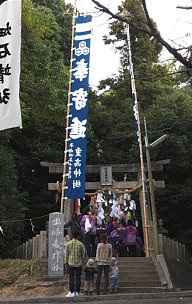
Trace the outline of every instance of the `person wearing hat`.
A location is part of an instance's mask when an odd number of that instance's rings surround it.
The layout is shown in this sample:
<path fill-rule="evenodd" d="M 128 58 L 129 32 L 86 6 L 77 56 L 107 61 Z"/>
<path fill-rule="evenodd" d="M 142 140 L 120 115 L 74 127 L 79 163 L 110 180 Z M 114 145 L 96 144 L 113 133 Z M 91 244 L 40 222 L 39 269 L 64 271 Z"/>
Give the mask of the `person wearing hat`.
<path fill-rule="evenodd" d="M 85 274 L 84 289 L 85 296 L 86 295 L 92 295 L 93 291 L 93 287 L 94 275 L 96 273 L 96 269 L 94 260 L 93 259 L 89 259 L 84 270 Z"/>

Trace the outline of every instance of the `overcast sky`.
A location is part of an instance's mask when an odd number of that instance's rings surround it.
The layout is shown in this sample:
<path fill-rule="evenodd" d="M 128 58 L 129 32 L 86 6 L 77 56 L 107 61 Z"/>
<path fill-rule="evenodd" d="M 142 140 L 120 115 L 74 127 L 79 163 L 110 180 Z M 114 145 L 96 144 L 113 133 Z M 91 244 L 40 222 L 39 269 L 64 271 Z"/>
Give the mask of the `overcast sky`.
<path fill-rule="evenodd" d="M 91 13 L 93 17 L 93 33 L 91 41 L 90 66 L 90 75 L 89 82 L 90 86 L 96 87 L 99 81 L 107 77 L 118 73 L 119 61 L 119 57 L 111 46 L 104 45 L 102 38 L 103 35 L 108 33 L 109 16 L 106 14 L 98 15 L 94 5 L 91 0 L 77 0 L 77 6 L 80 11 L 84 13 L 85 12 Z M 192 33 L 191 12 L 191 10 L 186 10 L 176 9 L 176 5 L 191 5 L 192 1 L 190 0 L 146 0 L 146 1 L 150 15 L 156 22 L 163 37 L 170 42 L 171 39 L 176 39 L 177 43 L 187 44 L 191 40 L 191 36 L 183 37 L 188 33 Z M 116 12 L 119 4 L 120 6 L 123 0 L 99 0 L 102 4 L 108 7 L 111 11 Z M 67 3 L 74 4 L 74 0 L 66 0 Z M 169 55 L 163 52 L 166 59 Z"/>

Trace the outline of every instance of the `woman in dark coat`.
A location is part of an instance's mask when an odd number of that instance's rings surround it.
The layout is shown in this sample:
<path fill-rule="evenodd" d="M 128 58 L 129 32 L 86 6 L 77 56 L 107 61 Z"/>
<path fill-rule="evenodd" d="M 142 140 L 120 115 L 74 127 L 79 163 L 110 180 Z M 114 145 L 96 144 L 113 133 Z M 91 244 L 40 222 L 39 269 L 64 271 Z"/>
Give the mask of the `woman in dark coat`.
<path fill-rule="evenodd" d="M 84 242 L 84 236 L 81 229 L 80 224 L 82 217 L 82 215 L 77 213 L 78 212 L 74 212 L 72 216 L 72 219 L 68 222 L 64 224 L 64 229 L 70 227 L 71 227 L 71 230 L 72 236 L 75 231 L 79 231 L 80 235 L 79 236 L 79 242 L 80 240 L 83 244 Z"/>

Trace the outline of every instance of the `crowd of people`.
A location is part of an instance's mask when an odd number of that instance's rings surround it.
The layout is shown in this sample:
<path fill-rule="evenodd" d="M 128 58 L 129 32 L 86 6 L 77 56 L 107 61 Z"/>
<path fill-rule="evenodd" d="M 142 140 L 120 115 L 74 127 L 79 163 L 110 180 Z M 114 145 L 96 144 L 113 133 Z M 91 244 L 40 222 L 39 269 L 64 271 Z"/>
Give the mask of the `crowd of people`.
<path fill-rule="evenodd" d="M 77 230 L 80 234 L 79 239 L 85 246 L 85 253 L 87 257 L 95 257 L 97 247 L 100 242 L 101 235 L 106 233 L 108 240 L 112 247 L 112 256 L 120 257 L 131 256 L 141 256 L 143 253 L 143 246 L 142 241 L 140 237 L 132 219 L 127 219 L 123 217 L 117 220 L 117 219 L 108 215 L 106 217 L 102 222 L 98 224 L 97 219 L 89 212 L 83 216 L 79 213 L 74 212 L 71 220 L 67 223 L 65 223 L 64 228 L 72 227 L 71 228 L 72 233 Z"/>
<path fill-rule="evenodd" d="M 65 268 L 68 274 L 69 280 L 69 292 L 65 297 L 72 297 L 80 295 L 81 285 L 81 275 L 84 270 L 84 291 L 85 295 L 92 295 L 94 288 L 94 277 L 96 274 L 96 294 L 100 295 L 100 285 L 102 274 L 104 272 L 104 293 L 105 295 L 108 291 L 116 293 L 118 289 L 118 268 L 116 260 L 116 257 L 135 256 L 141 255 L 142 249 L 142 243 L 139 237 L 137 229 L 134 225 L 133 220 L 122 218 L 118 221 L 112 217 L 107 216 L 105 221 L 102 221 L 102 224 L 98 225 L 95 217 L 89 212 L 83 216 L 79 213 L 74 213 L 71 220 L 63 226 L 66 228 L 71 227 L 72 237 L 70 241 L 68 235 L 65 236 L 66 240 L 64 251 L 64 258 Z M 85 257 L 89 257 L 87 263 L 84 269 L 82 269 Z"/>

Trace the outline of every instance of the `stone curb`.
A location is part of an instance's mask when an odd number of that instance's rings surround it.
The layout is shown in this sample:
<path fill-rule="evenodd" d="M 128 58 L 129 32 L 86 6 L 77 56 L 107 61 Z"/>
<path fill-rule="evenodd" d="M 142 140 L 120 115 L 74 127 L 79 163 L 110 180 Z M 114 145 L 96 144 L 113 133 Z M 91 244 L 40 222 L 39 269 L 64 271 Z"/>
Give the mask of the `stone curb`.
<path fill-rule="evenodd" d="M 45 304 L 52 303 L 64 303 L 87 302 L 114 301 L 118 301 L 128 299 L 126 300 L 143 299 L 156 299 L 171 298 L 188 297 L 192 297 L 192 290 L 188 291 L 171 292 L 155 293 L 150 293 L 124 294 L 103 295 L 97 296 L 95 295 L 91 296 L 83 296 L 71 298 L 67 298 L 64 296 L 37 297 L 32 298 L 32 297 L 28 298 L 20 297 L 21 298 L 0 299 L 0 303 L 5 304 L 21 303 L 30 304 L 47 303 Z"/>

